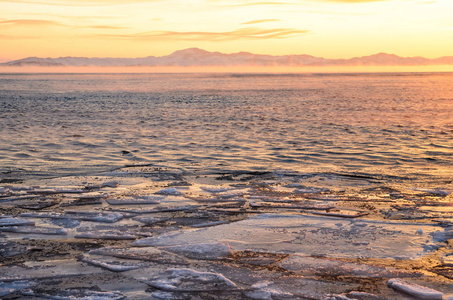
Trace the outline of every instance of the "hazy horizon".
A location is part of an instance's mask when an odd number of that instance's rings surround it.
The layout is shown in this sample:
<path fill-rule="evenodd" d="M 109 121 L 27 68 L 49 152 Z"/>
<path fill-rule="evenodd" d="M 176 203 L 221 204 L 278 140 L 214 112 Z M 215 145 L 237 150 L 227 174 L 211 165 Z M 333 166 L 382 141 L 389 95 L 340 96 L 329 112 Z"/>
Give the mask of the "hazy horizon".
<path fill-rule="evenodd" d="M 303 54 L 286 55 L 278 56 L 256 54 L 242 51 L 233 53 L 210 52 L 200 48 L 189 48 L 176 51 L 164 56 L 150 56 L 137 58 L 101 57 L 58 57 L 54 58 L 30 57 L 12 61 L 0 62 L 0 72 L 13 73 L 17 72 L 46 73 L 170 73 L 211 73 L 215 72 L 222 73 L 228 72 L 251 73 L 329 73 L 346 72 L 350 73 L 383 72 L 453 72 L 453 56 L 433 59 L 421 57 L 401 57 L 393 54 L 379 53 L 360 57 L 329 59 Z"/>

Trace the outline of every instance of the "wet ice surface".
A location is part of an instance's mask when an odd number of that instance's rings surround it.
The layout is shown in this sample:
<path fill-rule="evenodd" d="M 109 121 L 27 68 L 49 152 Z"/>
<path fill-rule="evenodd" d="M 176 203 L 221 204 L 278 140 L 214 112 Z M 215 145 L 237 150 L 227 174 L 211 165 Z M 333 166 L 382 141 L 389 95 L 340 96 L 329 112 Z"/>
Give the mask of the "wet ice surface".
<path fill-rule="evenodd" d="M 274 172 L 243 172 L 240 177 L 226 174 L 180 174 L 176 182 L 167 174 L 175 172 L 170 168 L 128 167 L 125 173 L 120 169 L 113 174 L 34 180 L 0 186 L 0 232 L 0 295 L 5 299 L 178 299 L 413 299 L 441 299 L 453 295 L 453 257 L 450 243 L 453 236 L 452 184 L 426 189 L 374 182 L 364 179 L 318 175 L 310 177 L 296 173 Z M 151 177 L 143 176 L 145 170 L 154 170 Z"/>

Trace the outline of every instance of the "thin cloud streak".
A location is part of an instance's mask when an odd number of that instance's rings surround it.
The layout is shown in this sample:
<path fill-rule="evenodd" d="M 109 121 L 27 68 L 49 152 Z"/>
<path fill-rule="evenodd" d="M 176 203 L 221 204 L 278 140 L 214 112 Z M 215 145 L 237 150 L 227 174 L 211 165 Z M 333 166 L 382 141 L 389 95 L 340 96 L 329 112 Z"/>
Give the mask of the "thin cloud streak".
<path fill-rule="evenodd" d="M 389 0 L 321 0 L 325 2 L 330 2 L 347 3 L 351 4 L 354 3 L 363 3 L 374 2 L 391 1 Z"/>
<path fill-rule="evenodd" d="M 110 29 L 114 30 L 123 29 L 130 29 L 130 27 L 116 26 L 104 25 L 100 25 L 74 26 L 65 24 L 55 21 L 48 20 L 26 19 L 18 19 L 14 20 L 0 20 L 0 26 L 4 25 L 21 26 L 53 26 L 73 28 L 77 28 L 84 29 L 82 28 L 91 29 L 105 29 L 109 30 Z"/>
<path fill-rule="evenodd" d="M 81 28 L 98 29 L 110 29 L 114 30 L 123 29 L 130 29 L 130 27 L 113 26 L 103 25 L 97 25 L 93 26 L 80 26 L 76 28 Z"/>
<path fill-rule="evenodd" d="M 230 6 L 233 7 L 238 6 L 236 7 L 243 6 L 265 6 L 280 5 L 285 6 L 289 5 L 300 6 L 302 5 L 302 3 L 294 2 L 279 2 L 271 1 L 255 2 L 251 2 L 247 3 L 247 1 L 243 1 L 243 3 L 229 4 L 222 4 L 223 1 L 214 0 L 209 2 L 216 3 L 220 6 L 224 6 L 226 7 Z M 390 0 L 310 0 L 307 2 L 322 2 L 343 3 L 349 4 L 360 3 L 379 2 L 388 1 L 392 1 Z"/>
<path fill-rule="evenodd" d="M 252 3 L 248 3 L 230 4 L 218 4 L 218 6 L 227 7 L 235 7 L 254 6 L 265 6 L 292 5 L 298 5 L 297 3 L 283 2 L 250 2 Z"/>
<path fill-rule="evenodd" d="M 220 41 L 243 40 L 250 39 L 248 40 L 271 39 L 280 39 L 289 38 L 309 33 L 309 30 L 301 30 L 286 28 L 269 29 L 249 28 L 244 28 L 238 30 L 227 32 L 186 32 L 164 31 L 154 31 L 132 35 L 98 35 L 98 36 L 110 38 L 136 40 L 152 40 L 154 41 L 158 39 L 163 40 L 176 40 L 199 41 Z"/>
<path fill-rule="evenodd" d="M 256 20 L 240 23 L 243 25 L 248 25 L 261 23 L 270 22 L 277 22 L 282 20 L 276 19 L 263 19 L 261 20 Z"/>
<path fill-rule="evenodd" d="M 130 0 L 132 1 L 124 0 L 92 0 L 94 1 L 86 0 L 69 0 L 43 1 L 21 0 L 0 0 L 0 3 L 17 3 L 32 4 L 43 5 L 58 6 L 81 7 L 88 6 L 92 7 L 97 6 L 102 6 L 119 5 L 126 4 L 141 3 L 158 2 L 163 0 Z"/>
<path fill-rule="evenodd" d="M 76 16 L 57 14 L 37 13 L 22 13 L 22 15 L 33 16 L 47 17 L 64 19 L 83 20 L 85 20 L 84 21 L 93 19 L 96 20 L 112 20 L 117 19 L 116 17 L 100 16 L 88 15 L 82 16 L 84 15 Z"/>
<path fill-rule="evenodd" d="M 27 19 L 16 19 L 14 20 L 8 20 L 0 21 L 0 25 L 5 25 L 24 26 L 56 26 L 69 27 L 59 22 L 48 20 Z"/>

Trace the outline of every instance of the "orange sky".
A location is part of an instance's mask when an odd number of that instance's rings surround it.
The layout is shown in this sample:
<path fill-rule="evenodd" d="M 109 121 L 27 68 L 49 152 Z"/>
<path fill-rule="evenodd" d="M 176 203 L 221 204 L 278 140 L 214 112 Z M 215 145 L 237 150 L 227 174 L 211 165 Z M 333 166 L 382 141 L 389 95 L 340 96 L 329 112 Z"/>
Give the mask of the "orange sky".
<path fill-rule="evenodd" d="M 135 0 L 0 0 L 0 61 L 18 59 L 31 56 L 46 57 L 75 56 L 100 57 L 137 57 L 166 55 L 176 50 L 194 47 L 227 53 L 246 51 L 255 53 L 276 55 L 291 54 L 307 54 L 329 58 L 347 58 L 383 52 L 392 53 L 402 56 L 422 56 L 430 58 L 453 55 L 453 0 L 445 0 L 288 0 Z"/>

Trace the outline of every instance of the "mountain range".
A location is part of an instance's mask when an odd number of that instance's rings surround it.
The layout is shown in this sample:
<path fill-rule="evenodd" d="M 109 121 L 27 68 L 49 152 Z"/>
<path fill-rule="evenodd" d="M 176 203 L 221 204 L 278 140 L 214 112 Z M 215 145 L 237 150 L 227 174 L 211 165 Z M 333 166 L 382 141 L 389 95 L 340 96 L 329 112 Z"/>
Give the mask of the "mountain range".
<path fill-rule="evenodd" d="M 70 57 L 48 58 L 30 57 L 22 59 L 1 63 L 0 66 L 39 66 L 48 67 L 57 66 L 61 67 L 68 66 L 95 66 L 106 67 L 113 66 L 117 67 L 130 66 L 253 66 L 257 67 L 262 66 L 334 66 L 415 66 L 438 65 L 453 65 L 453 56 L 447 56 L 434 59 L 430 59 L 422 57 L 401 57 L 393 54 L 381 53 L 368 56 L 356 57 L 348 59 L 329 59 L 302 54 L 303 55 L 287 55 L 279 56 L 255 54 L 247 52 L 241 52 L 229 54 L 217 52 L 211 52 L 196 48 L 190 48 L 188 49 L 176 51 L 169 55 L 159 57 L 151 56 L 140 58 L 102 58 Z"/>

